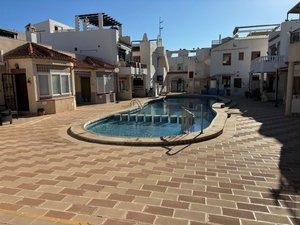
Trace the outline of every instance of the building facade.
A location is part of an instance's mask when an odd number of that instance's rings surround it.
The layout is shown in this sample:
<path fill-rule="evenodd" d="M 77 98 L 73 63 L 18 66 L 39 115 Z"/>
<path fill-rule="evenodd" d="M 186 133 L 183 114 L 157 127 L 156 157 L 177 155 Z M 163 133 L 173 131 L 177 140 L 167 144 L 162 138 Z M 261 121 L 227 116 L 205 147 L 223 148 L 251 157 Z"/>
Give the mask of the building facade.
<path fill-rule="evenodd" d="M 69 56 L 40 45 L 33 43 L 20 42 L 19 40 L 7 39 L 0 39 L 0 46 L 12 46 L 11 50 L 7 49 L 3 56 L 3 62 L 1 67 L 0 98 L 0 103 L 12 110 L 17 111 L 21 114 L 36 114 L 40 112 L 49 114 L 74 110 L 76 108 L 73 58 Z"/>
<path fill-rule="evenodd" d="M 157 96 L 161 91 L 167 73 L 169 69 L 168 61 L 167 57 L 166 52 L 162 44 L 162 39 L 159 37 L 156 39 L 149 40 L 147 34 L 145 33 L 142 40 L 133 42 L 132 49 L 132 61 L 140 63 L 146 66 L 147 70 L 143 77 L 135 77 L 133 80 L 134 94 L 136 97 L 153 96 Z"/>
<path fill-rule="evenodd" d="M 248 34 L 244 36 L 240 36 L 236 32 L 233 38 L 226 38 L 218 41 L 214 41 L 212 47 L 211 53 L 210 84 L 210 89 L 215 89 L 217 93 L 222 93 L 226 95 L 244 95 L 246 91 L 248 91 L 250 87 L 249 80 L 249 76 L 251 69 L 251 61 L 262 56 L 266 56 L 268 49 L 268 37 L 267 33 L 253 32 L 248 32 Z"/>
<path fill-rule="evenodd" d="M 171 51 L 167 51 L 167 54 L 170 68 L 166 80 L 167 92 L 178 92 L 199 93 L 207 88 L 210 70 L 210 57 L 211 55 L 210 48 L 197 48 L 199 49 L 187 50 L 186 49 Z"/>
<path fill-rule="evenodd" d="M 268 52 L 267 56 L 257 58 L 251 62 L 251 72 L 252 76 L 251 80 L 253 81 L 254 86 L 252 89 L 258 88 L 259 87 L 262 100 L 278 101 L 283 102 L 285 98 L 286 94 L 289 54 L 290 37 L 290 33 L 295 30 L 300 28 L 300 20 L 286 20 L 277 26 L 269 33 L 268 44 Z"/>
<path fill-rule="evenodd" d="M 129 36 L 123 36 L 122 31 L 122 24 L 104 13 L 94 13 L 94 14 L 75 15 L 75 28 L 50 19 L 40 23 L 26 25 L 28 42 L 29 41 L 50 45 L 59 50 L 71 52 L 75 54 L 83 55 L 99 59 L 100 60 L 115 67 L 116 78 L 116 91 L 118 99 L 123 100 L 131 99 L 133 95 L 133 76 L 142 76 L 146 74 L 146 69 L 138 63 L 134 63 L 131 61 L 132 53 L 131 55 L 132 44 Z"/>
<path fill-rule="evenodd" d="M 75 78 L 76 100 L 77 104 L 97 104 L 115 102 L 116 100 L 116 78 L 115 69 L 114 65 L 108 64 L 97 58 L 88 56 L 76 55 L 75 68 Z"/>

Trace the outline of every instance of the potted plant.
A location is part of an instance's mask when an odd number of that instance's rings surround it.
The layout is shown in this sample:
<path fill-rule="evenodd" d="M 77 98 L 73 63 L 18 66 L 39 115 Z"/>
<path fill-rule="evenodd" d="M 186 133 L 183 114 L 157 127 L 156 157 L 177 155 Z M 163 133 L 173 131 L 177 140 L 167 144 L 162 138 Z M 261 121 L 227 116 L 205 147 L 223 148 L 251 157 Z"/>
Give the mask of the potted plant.
<path fill-rule="evenodd" d="M 43 108 L 39 108 L 37 111 L 38 116 L 42 116 L 45 115 L 45 109 Z"/>

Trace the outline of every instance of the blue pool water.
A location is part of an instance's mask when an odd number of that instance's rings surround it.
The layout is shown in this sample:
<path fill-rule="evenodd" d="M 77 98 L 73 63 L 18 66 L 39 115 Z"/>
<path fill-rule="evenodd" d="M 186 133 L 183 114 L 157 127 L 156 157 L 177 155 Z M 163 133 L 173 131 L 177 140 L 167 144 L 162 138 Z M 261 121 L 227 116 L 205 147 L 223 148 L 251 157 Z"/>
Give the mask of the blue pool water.
<path fill-rule="evenodd" d="M 125 112 L 121 115 L 115 115 L 92 123 L 87 126 L 86 129 L 97 134 L 109 136 L 132 137 L 154 137 L 173 136 L 183 134 L 179 117 L 182 115 L 183 107 L 194 113 L 195 117 L 194 125 L 188 130 L 191 132 L 201 131 L 201 112 L 200 108 L 202 103 L 204 112 L 203 123 L 203 129 L 209 126 L 215 115 L 214 111 L 211 108 L 211 102 L 212 98 L 206 97 L 188 97 L 190 98 L 184 97 L 179 98 L 171 97 L 161 100 L 151 102 L 141 109 L 129 112 Z M 161 119 L 159 118 L 153 121 L 146 120 L 145 117 L 148 116 L 148 119 L 153 120 L 153 115 L 159 115 L 158 117 L 162 116 L 166 119 Z M 177 118 L 177 122 L 171 122 L 169 117 Z"/>

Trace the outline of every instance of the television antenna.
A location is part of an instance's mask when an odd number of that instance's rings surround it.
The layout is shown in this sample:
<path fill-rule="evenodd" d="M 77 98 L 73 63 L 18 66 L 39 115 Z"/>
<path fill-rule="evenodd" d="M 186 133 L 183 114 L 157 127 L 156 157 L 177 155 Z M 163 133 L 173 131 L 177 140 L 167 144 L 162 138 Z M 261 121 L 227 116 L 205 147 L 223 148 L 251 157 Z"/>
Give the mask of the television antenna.
<path fill-rule="evenodd" d="M 159 19 L 159 36 L 160 40 L 162 37 L 163 23 L 164 22 L 160 16 Z"/>

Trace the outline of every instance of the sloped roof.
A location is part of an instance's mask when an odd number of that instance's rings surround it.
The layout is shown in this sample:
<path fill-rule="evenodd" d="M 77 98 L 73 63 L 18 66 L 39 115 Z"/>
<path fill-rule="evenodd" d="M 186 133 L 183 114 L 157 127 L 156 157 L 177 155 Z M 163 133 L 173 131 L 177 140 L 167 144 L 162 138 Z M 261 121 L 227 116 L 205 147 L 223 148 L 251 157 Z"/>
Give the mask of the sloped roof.
<path fill-rule="evenodd" d="M 115 66 L 111 64 L 104 62 L 102 59 L 94 57 L 87 56 L 83 59 L 84 60 L 76 59 L 75 64 L 75 68 L 95 69 L 103 68 L 106 69 L 111 69 L 111 70 L 115 68 Z"/>
<path fill-rule="evenodd" d="M 28 58 L 47 59 L 66 61 L 73 62 L 74 60 L 73 58 L 67 55 L 41 45 L 34 43 L 27 43 L 10 51 L 3 55 L 5 59 Z"/>
<path fill-rule="evenodd" d="M 299 14 L 300 12 L 300 2 L 296 4 L 293 8 L 288 11 L 288 14 Z"/>

